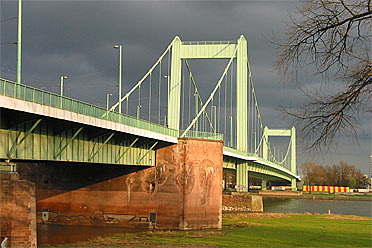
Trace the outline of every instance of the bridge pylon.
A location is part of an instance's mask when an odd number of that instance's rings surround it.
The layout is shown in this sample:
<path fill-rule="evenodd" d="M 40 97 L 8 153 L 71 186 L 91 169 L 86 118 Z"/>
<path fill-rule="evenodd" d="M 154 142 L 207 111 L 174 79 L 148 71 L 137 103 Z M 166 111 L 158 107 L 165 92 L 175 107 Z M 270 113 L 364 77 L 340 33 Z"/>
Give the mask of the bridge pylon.
<path fill-rule="evenodd" d="M 297 169 L 296 166 L 296 131 L 294 126 L 290 129 L 270 129 L 266 126 L 265 126 L 263 134 L 263 159 L 264 159 L 268 160 L 268 156 L 270 151 L 269 148 L 269 136 L 279 136 L 290 137 L 290 141 L 291 159 L 290 169 L 292 173 L 296 174 Z M 294 178 L 295 179 L 291 179 L 291 186 L 292 190 L 296 190 L 296 179 Z M 266 183 L 265 181 L 265 185 L 266 187 Z"/>
<path fill-rule="evenodd" d="M 247 41 L 242 34 L 236 43 L 219 41 L 211 42 L 204 42 L 192 41 L 182 42 L 178 36 L 175 37 L 172 44 L 171 70 L 170 81 L 170 87 L 168 101 L 168 127 L 173 129 L 180 130 L 180 116 L 182 77 L 182 59 L 236 59 L 237 70 L 236 83 L 236 113 L 237 117 L 235 129 L 236 129 L 236 140 L 237 150 L 244 152 L 248 152 L 248 137 L 247 133 L 248 119 L 247 109 L 248 103 L 247 91 L 248 87 L 248 74 L 247 63 L 248 59 L 247 50 Z M 247 162 L 242 162 L 237 165 L 237 185 L 238 191 L 248 191 L 248 166 Z"/>
<path fill-rule="evenodd" d="M 244 36 L 242 34 L 236 43 L 220 41 L 208 42 L 204 42 L 192 41 L 182 42 L 178 36 L 175 37 L 172 43 L 171 71 L 170 80 L 170 86 L 168 102 L 168 127 L 173 129 L 180 130 L 180 111 L 181 101 L 182 73 L 182 59 L 229 59 L 234 58 L 237 62 L 237 70 L 236 85 L 237 89 L 236 96 L 237 101 L 236 106 L 237 111 L 236 132 L 237 148 L 239 151 L 248 152 L 248 146 L 247 129 L 248 123 L 247 116 L 247 107 L 248 103 L 247 98 L 248 81 L 247 60 L 247 42 Z"/>

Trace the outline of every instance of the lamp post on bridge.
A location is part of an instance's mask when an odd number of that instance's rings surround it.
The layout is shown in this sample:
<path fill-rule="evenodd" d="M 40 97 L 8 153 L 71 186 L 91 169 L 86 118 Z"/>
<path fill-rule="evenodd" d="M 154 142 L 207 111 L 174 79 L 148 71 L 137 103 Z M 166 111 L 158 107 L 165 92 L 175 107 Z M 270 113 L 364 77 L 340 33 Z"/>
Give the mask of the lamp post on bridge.
<path fill-rule="evenodd" d="M 114 45 L 115 50 L 116 49 L 119 49 L 119 81 L 118 79 L 119 83 L 119 113 L 122 113 L 121 106 L 121 102 L 122 86 L 122 45 Z"/>
<path fill-rule="evenodd" d="M 106 110 L 109 110 L 109 100 L 110 96 L 112 96 L 111 92 L 110 94 L 109 92 L 107 95 L 106 101 L 107 99 L 106 104 Z"/>
<path fill-rule="evenodd" d="M 17 84 L 21 84 L 21 61 L 22 43 L 22 0 L 18 0 L 18 39 L 17 43 L 18 47 L 17 62 Z"/>
<path fill-rule="evenodd" d="M 63 86 L 64 80 L 65 79 L 69 78 L 67 77 L 69 76 L 63 75 L 60 77 L 60 97 L 61 95 L 60 102 L 60 108 L 64 107 L 63 106 L 63 97 L 62 99 L 63 94 L 63 90 L 64 84 Z"/>
<path fill-rule="evenodd" d="M 64 83 L 64 79 L 68 79 L 68 76 L 64 75 L 63 74 L 60 78 L 60 95 L 63 96 L 63 91 Z"/>
<path fill-rule="evenodd" d="M 140 110 L 142 107 L 142 105 L 137 105 L 137 119 L 140 119 Z"/>

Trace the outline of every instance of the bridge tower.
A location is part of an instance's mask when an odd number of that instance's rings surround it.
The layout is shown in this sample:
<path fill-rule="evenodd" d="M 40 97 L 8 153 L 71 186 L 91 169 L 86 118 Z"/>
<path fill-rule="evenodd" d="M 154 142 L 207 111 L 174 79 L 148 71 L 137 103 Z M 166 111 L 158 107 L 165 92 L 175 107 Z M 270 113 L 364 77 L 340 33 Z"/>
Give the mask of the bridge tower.
<path fill-rule="evenodd" d="M 247 52 L 247 41 L 242 34 L 236 43 L 219 41 L 213 42 L 182 42 L 180 38 L 176 36 L 172 44 L 171 72 L 170 79 L 170 86 L 168 102 L 168 127 L 173 129 L 180 130 L 180 125 L 181 89 L 182 59 L 231 59 L 233 56 L 237 63 L 236 87 L 237 91 L 236 96 L 237 101 L 236 106 L 237 111 L 236 130 L 237 151 L 248 152 L 248 145 L 247 128 L 248 124 L 247 115 L 247 109 L 248 103 L 247 98 L 248 76 L 247 63 L 248 59 Z M 248 191 L 248 166 L 247 162 L 242 162 L 237 164 L 237 185 L 238 191 Z"/>

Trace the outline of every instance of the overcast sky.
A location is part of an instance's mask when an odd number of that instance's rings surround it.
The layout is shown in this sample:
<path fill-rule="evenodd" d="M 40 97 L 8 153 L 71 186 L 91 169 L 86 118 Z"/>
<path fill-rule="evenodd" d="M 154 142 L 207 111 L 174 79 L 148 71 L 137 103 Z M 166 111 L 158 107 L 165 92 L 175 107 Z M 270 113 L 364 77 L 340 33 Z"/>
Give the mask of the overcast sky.
<path fill-rule="evenodd" d="M 266 40 L 275 36 L 280 38 L 285 30 L 284 21 L 288 20 L 288 14 L 293 11 L 297 1 L 184 1 L 54 1 L 31 1 L 23 0 L 23 21 L 22 80 L 25 84 L 45 89 L 49 91 L 58 92 L 60 75 L 65 74 L 70 77 L 65 83 L 64 95 L 105 107 L 107 93 L 113 93 L 113 98 L 117 99 L 117 50 L 113 49 L 113 44 L 124 44 L 124 82 L 123 92 L 125 92 L 139 80 L 158 58 L 177 34 L 184 41 L 211 40 L 217 41 L 237 40 L 242 33 L 248 41 L 248 54 L 261 114 L 265 125 L 274 128 L 289 128 L 290 124 L 283 118 L 278 110 L 282 106 L 294 106 L 304 101 L 296 84 L 288 82 L 284 85 L 272 67 L 275 58 L 273 46 Z M 304 151 L 299 140 L 297 154 L 299 164 L 305 161 L 312 161 L 327 165 L 338 163 L 342 160 L 357 166 L 366 174 L 369 169 L 369 157 L 371 153 L 371 117 L 362 116 L 358 142 L 354 141 L 347 137 L 340 137 L 337 147 L 322 153 Z M 16 70 L 17 46 L 8 43 L 17 41 L 17 19 L 2 21 L 5 19 L 17 16 L 17 1 L 1 1 L 1 26 L 0 69 L 1 77 L 16 81 Z M 212 88 L 221 74 L 221 64 L 206 61 L 196 67 L 199 80 L 210 82 Z M 305 75 L 300 81 L 302 86 L 315 85 L 320 81 L 310 75 Z"/>

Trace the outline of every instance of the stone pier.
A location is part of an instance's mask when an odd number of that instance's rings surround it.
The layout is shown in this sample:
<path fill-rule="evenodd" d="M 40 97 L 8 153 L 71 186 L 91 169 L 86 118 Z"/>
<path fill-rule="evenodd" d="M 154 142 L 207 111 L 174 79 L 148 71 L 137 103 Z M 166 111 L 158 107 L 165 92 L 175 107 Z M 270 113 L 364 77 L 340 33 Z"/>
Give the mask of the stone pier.
<path fill-rule="evenodd" d="M 36 212 L 35 189 L 34 183 L 24 180 L 20 180 L 17 172 L 9 172 L 0 171 L 0 229 L 1 239 L 0 243 L 6 242 L 6 247 L 23 247 L 27 248 L 32 247 L 37 247 L 36 222 Z"/>

